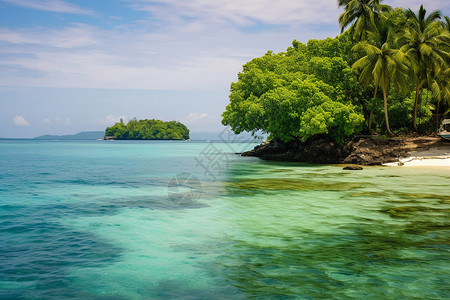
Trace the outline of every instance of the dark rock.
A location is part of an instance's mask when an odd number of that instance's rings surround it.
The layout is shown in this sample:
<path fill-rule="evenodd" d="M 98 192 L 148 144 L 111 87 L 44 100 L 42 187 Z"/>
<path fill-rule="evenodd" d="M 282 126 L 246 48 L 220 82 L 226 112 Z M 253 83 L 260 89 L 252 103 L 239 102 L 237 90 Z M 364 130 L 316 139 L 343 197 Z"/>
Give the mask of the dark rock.
<path fill-rule="evenodd" d="M 255 156 L 265 160 L 284 161 L 292 161 L 331 164 L 366 165 L 379 165 L 392 162 L 398 162 L 400 157 L 405 157 L 410 156 L 411 151 L 427 151 L 431 149 L 449 149 L 449 142 L 436 137 L 418 137 L 396 138 L 382 138 L 378 136 L 359 136 L 347 141 L 342 145 L 338 145 L 325 136 L 318 136 L 303 143 L 299 141 L 291 141 L 287 143 L 275 140 L 261 144 L 252 150 L 241 154 L 244 156 Z"/>
<path fill-rule="evenodd" d="M 346 166 L 342 169 L 345 170 L 363 170 L 363 167 L 359 166 L 351 165 L 350 166 Z"/>
<path fill-rule="evenodd" d="M 390 162 L 397 162 L 399 157 L 406 155 L 406 143 L 400 139 L 389 139 L 377 137 L 357 137 L 352 140 L 349 140 L 342 145 L 336 143 L 325 136 L 320 136 L 305 142 L 295 141 L 291 141 L 286 143 L 276 140 L 262 144 L 249 151 L 242 154 L 244 156 L 255 156 L 265 160 L 284 161 L 296 161 L 303 162 L 332 164 L 341 163 L 355 165 L 379 165 Z"/>
<path fill-rule="evenodd" d="M 349 154 L 347 149 L 343 148 L 334 142 L 322 137 L 303 143 L 299 141 L 293 141 L 286 143 L 275 141 L 257 146 L 252 150 L 241 154 L 244 156 L 256 156 L 266 160 L 285 161 L 297 161 L 315 163 L 339 163 Z"/>

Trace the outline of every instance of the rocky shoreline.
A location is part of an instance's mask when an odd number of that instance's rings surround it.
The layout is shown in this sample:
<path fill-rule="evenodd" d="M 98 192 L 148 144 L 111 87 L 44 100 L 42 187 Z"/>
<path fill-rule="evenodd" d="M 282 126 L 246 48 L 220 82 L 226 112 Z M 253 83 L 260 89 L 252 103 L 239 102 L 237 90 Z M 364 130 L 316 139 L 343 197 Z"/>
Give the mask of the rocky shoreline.
<path fill-rule="evenodd" d="M 450 153 L 450 142 L 437 137 L 419 137 L 397 138 L 383 138 L 375 136 L 357 136 L 351 140 L 347 141 L 341 146 L 325 137 L 318 138 L 302 143 L 298 141 L 293 141 L 286 143 L 275 141 L 267 142 L 257 146 L 252 150 L 242 153 L 242 156 L 255 156 L 265 160 L 282 161 L 303 162 L 323 164 L 344 164 L 367 165 L 381 165 L 387 163 L 397 162 L 402 158 L 409 157 L 413 152 L 427 153 L 434 156 L 446 153 Z"/>

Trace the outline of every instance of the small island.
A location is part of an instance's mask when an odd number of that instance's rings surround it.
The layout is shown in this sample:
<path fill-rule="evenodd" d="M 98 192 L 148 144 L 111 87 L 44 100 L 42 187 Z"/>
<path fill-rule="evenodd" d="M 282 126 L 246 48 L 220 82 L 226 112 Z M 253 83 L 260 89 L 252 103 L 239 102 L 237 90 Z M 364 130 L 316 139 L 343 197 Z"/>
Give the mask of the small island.
<path fill-rule="evenodd" d="M 168 122 L 152 119 L 137 120 L 135 118 L 125 124 L 122 119 L 114 125 L 106 128 L 104 140 L 178 140 L 185 140 L 189 139 L 189 129 L 182 123 L 175 121 L 168 121 Z"/>

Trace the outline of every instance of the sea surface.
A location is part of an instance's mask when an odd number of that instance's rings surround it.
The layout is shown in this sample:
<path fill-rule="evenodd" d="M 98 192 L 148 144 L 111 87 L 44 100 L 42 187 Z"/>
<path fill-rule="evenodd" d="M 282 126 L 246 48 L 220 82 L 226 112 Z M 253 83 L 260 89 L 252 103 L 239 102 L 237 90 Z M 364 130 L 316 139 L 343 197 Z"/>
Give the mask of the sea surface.
<path fill-rule="evenodd" d="M 234 154 L 252 148 L 255 144 L 224 139 L 220 142 L 126 141 L 62 141 L 0 140 L 0 299 L 446 299 L 450 298 L 450 168 L 365 167 L 363 171 L 344 171 L 341 166 L 269 162 Z"/>

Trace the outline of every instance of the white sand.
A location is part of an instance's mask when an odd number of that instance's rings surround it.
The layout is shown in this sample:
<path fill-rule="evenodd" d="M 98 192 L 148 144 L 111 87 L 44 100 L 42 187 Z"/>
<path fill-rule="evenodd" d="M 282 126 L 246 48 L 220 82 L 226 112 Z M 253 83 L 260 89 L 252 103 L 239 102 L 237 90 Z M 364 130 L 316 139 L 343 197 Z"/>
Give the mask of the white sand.
<path fill-rule="evenodd" d="M 399 162 L 389 163 L 384 164 L 384 165 L 389 166 L 393 166 L 412 167 L 421 166 L 444 167 L 450 167 L 450 156 L 427 156 L 423 157 L 417 156 L 413 156 L 411 157 L 403 158 L 399 159 Z"/>
<path fill-rule="evenodd" d="M 391 166 L 414 167 L 420 166 L 437 167 L 450 167 L 450 144 L 442 146 L 425 149 L 419 149 L 411 151 L 408 155 L 408 157 L 403 157 L 399 159 L 399 162 L 389 163 L 384 165 Z"/>

